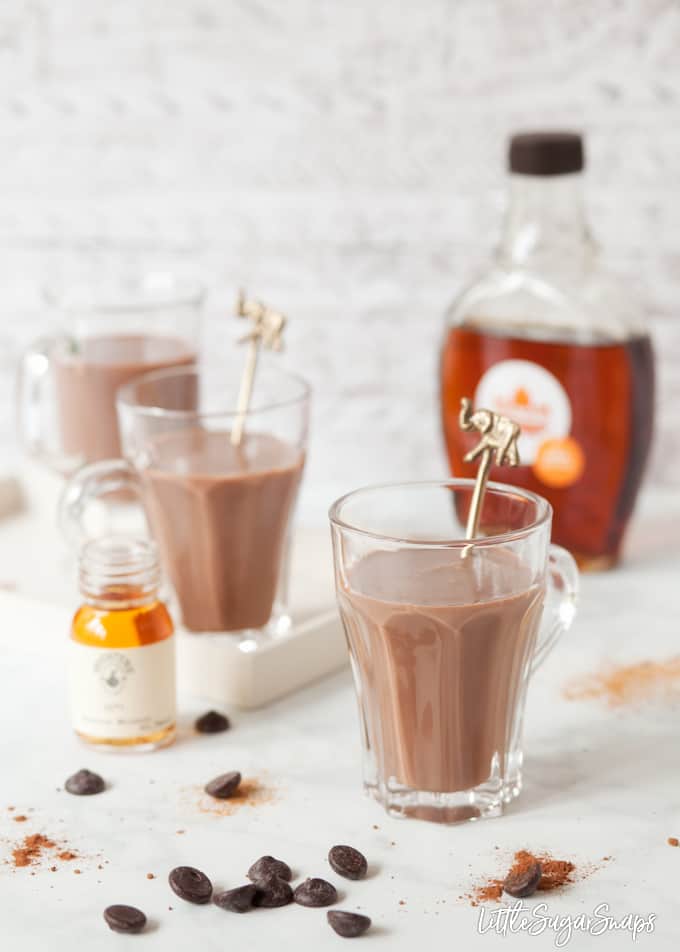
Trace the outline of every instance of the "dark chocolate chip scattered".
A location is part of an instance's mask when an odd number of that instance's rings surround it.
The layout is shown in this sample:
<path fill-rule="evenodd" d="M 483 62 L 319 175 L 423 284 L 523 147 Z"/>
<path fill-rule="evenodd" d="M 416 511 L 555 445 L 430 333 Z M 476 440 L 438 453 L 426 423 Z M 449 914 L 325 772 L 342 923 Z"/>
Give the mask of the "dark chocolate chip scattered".
<path fill-rule="evenodd" d="M 186 901 L 197 904 L 204 904 L 209 902 L 212 894 L 212 885 L 207 876 L 196 868 L 184 866 L 173 868 L 169 875 L 169 883 L 172 889 L 178 897 Z"/>
<path fill-rule="evenodd" d="M 505 879 L 503 883 L 504 892 L 515 898 L 526 898 L 534 894 L 538 886 L 542 876 L 542 868 L 540 863 L 536 862 L 516 871 L 511 871 Z"/>
<path fill-rule="evenodd" d="M 195 728 L 199 733 L 210 734 L 224 732 L 230 728 L 230 722 L 226 716 L 214 710 L 210 710 L 198 718 L 195 722 Z"/>
<path fill-rule="evenodd" d="M 296 903 L 310 907 L 321 907 L 329 905 L 337 901 L 337 892 L 334 886 L 330 883 L 320 878 L 309 878 L 296 888 L 294 895 L 294 899 Z"/>
<path fill-rule="evenodd" d="M 366 859 L 361 852 L 350 846 L 344 845 L 335 845 L 329 852 L 328 856 L 329 864 L 336 873 L 346 878 L 353 880 L 357 880 L 363 878 L 367 872 L 367 863 Z"/>
<path fill-rule="evenodd" d="M 255 884 L 252 883 L 218 893 L 213 896 L 213 903 L 222 909 L 238 913 L 243 913 L 248 911 L 253 907 L 258 890 L 258 888 Z"/>
<path fill-rule="evenodd" d="M 97 774 L 86 769 L 81 769 L 67 779 L 65 783 L 65 788 L 70 794 L 81 796 L 93 795 L 101 793 L 105 788 L 105 783 L 102 777 Z"/>
<path fill-rule="evenodd" d="M 210 795 L 219 799 L 226 799 L 231 797 L 237 790 L 241 782 L 241 774 L 237 771 L 233 771 L 221 775 L 210 781 L 205 787 L 205 791 Z"/>
<path fill-rule="evenodd" d="M 110 929 L 116 932 L 133 934 L 140 933 L 145 927 L 147 920 L 146 915 L 140 910 L 134 907 L 127 905 L 118 904 L 107 907 L 104 912 L 104 918 Z"/>
<path fill-rule="evenodd" d="M 327 913 L 327 919 L 330 925 L 337 934 L 343 937 L 350 938 L 358 937 L 367 931 L 371 924 L 371 919 L 367 916 L 347 911 L 337 910 L 329 910 Z"/>
<path fill-rule="evenodd" d="M 274 877 L 289 882 L 293 876 L 290 867 L 285 862 L 268 855 L 264 855 L 252 864 L 247 873 L 247 878 L 256 883 L 262 880 L 266 880 Z"/>
<path fill-rule="evenodd" d="M 260 880 L 256 883 L 256 894 L 253 905 L 265 908 L 274 908 L 286 905 L 292 902 L 294 897 L 292 889 L 288 882 L 274 877 L 268 879 Z"/>

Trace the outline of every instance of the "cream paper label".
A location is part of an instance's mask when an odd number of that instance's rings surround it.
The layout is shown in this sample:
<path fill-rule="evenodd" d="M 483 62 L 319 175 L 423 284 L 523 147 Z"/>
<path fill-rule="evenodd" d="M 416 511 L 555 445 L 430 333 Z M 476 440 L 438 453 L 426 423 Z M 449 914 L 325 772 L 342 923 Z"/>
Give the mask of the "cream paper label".
<path fill-rule="evenodd" d="M 511 419 L 520 425 L 521 429 L 518 445 L 521 465 L 530 466 L 535 477 L 545 485 L 554 488 L 566 488 L 581 479 L 586 468 L 586 458 L 582 445 L 570 434 L 572 422 L 572 407 L 568 394 L 557 378 L 542 366 L 526 360 L 512 359 L 493 364 L 481 377 L 475 393 L 475 403 Z"/>
<path fill-rule="evenodd" d="M 160 642 L 129 649 L 110 649 L 82 645 L 72 641 L 70 645 L 69 673 L 72 722 L 75 730 L 94 737 L 120 740 L 146 736 L 161 731 L 175 722 L 176 710 L 175 665 L 175 635 Z"/>

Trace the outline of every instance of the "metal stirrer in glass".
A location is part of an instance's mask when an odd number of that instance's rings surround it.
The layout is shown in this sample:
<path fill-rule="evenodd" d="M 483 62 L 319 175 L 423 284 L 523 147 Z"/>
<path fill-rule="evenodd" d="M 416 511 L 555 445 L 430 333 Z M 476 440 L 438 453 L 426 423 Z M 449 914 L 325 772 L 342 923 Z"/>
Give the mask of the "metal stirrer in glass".
<path fill-rule="evenodd" d="M 252 394 L 259 353 L 261 346 L 276 351 L 282 350 L 282 334 L 288 318 L 259 301 L 246 299 L 244 291 L 240 291 L 237 303 L 236 315 L 251 321 L 252 327 L 248 334 L 241 338 L 239 343 L 248 343 L 248 351 L 239 391 L 237 413 L 231 432 L 231 444 L 238 447 L 242 440 L 245 422 Z"/>
<path fill-rule="evenodd" d="M 464 397 L 461 401 L 459 424 L 463 431 L 477 431 L 480 435 L 480 442 L 464 456 L 464 462 L 473 462 L 481 456 L 466 527 L 466 539 L 473 539 L 478 535 L 480 518 L 485 490 L 491 466 L 494 461 L 497 466 L 507 465 L 514 466 L 519 465 L 519 454 L 517 444 L 521 431 L 520 426 L 509 418 L 486 409 L 473 410 L 470 398 Z"/>

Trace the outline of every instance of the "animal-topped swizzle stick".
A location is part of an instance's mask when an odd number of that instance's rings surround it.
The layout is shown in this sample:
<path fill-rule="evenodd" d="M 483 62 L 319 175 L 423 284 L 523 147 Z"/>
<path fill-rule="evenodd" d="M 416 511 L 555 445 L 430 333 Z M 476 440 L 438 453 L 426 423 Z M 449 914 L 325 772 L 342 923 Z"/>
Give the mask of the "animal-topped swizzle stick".
<path fill-rule="evenodd" d="M 473 411 L 470 399 L 465 397 L 461 401 L 461 410 L 459 416 L 459 424 L 462 430 L 469 431 L 476 430 L 481 436 L 479 443 L 465 455 L 464 462 L 472 462 L 481 456 L 466 527 L 466 539 L 473 539 L 478 533 L 482 503 L 490 469 L 493 462 L 498 466 L 507 465 L 516 466 L 520 463 L 517 442 L 521 432 L 520 426 L 509 418 L 486 409 L 480 409 Z"/>
<path fill-rule="evenodd" d="M 287 319 L 283 314 L 258 301 L 246 299 L 244 292 L 240 290 L 237 302 L 237 316 L 251 321 L 252 329 L 240 339 L 239 343 L 248 343 L 248 350 L 238 398 L 238 410 L 231 434 L 231 442 L 235 447 L 241 444 L 246 416 L 251 399 L 260 346 L 277 351 L 282 350 L 282 335 Z"/>

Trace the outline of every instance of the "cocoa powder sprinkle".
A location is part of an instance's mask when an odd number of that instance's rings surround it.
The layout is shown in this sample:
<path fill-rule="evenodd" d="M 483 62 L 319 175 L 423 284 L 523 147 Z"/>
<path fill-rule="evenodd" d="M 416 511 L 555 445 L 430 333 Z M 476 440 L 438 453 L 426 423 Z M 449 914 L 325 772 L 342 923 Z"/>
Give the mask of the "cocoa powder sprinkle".
<path fill-rule="evenodd" d="M 32 834 L 25 837 L 21 845 L 13 849 L 12 853 L 13 861 L 13 865 L 17 868 L 26 867 L 32 865 L 41 858 L 44 850 L 56 848 L 56 843 L 43 834 Z"/>
<path fill-rule="evenodd" d="M 608 666 L 597 672 L 577 678 L 568 684 L 563 691 L 563 696 L 568 700 L 602 700 L 610 707 L 634 706 L 646 701 L 656 699 L 671 700 L 680 698 L 680 656 L 675 656 L 665 660 L 655 661 L 647 660 L 628 665 Z"/>
<path fill-rule="evenodd" d="M 243 778 L 236 792 L 226 800 L 217 800 L 212 797 L 203 795 L 203 790 L 199 792 L 198 809 L 202 813 L 223 817 L 232 815 L 244 808 L 255 808 L 269 804 L 276 800 L 276 791 L 256 778 Z"/>
<path fill-rule="evenodd" d="M 79 855 L 74 851 L 65 847 L 41 832 L 25 836 L 12 850 L 10 863 L 16 868 L 22 868 L 30 866 L 37 866 L 45 857 L 46 853 L 52 853 L 52 860 L 68 861 L 76 859 Z M 53 865 L 48 868 L 53 872 L 57 870 L 57 866 Z"/>
<path fill-rule="evenodd" d="M 576 870 L 575 864 L 566 860 L 556 860 L 547 854 L 535 854 L 527 850 L 520 850 L 515 853 L 513 864 L 508 872 L 507 877 L 519 875 L 538 862 L 542 867 L 542 873 L 537 889 L 541 891 L 551 891 L 562 887 L 572 882 L 572 876 Z M 503 887 L 504 879 L 498 878 L 492 878 L 476 886 L 472 893 L 465 896 L 474 907 L 485 902 L 499 902 L 503 895 Z"/>

